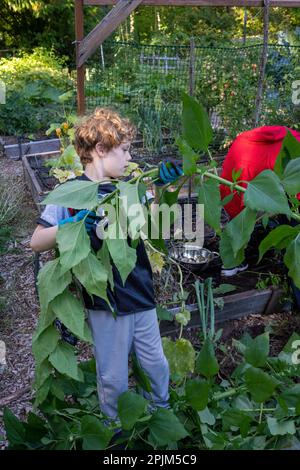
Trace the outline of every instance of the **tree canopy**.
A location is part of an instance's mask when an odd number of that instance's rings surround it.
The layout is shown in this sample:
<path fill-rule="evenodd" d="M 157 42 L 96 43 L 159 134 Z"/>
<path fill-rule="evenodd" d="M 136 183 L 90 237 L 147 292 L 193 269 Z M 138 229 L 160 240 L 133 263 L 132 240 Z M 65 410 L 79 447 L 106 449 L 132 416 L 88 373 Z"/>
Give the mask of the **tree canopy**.
<path fill-rule="evenodd" d="M 125 23 L 121 25 L 114 35 L 115 39 L 152 43 L 186 43 L 192 35 L 204 44 L 209 44 L 220 41 L 224 42 L 236 38 L 242 38 L 244 30 L 244 8 L 174 7 L 152 7 L 142 6 L 135 10 Z M 0 22 L 0 49 L 30 49 L 37 46 L 52 48 L 60 55 L 67 55 L 73 61 L 74 21 L 74 0 L 0 0 L 1 15 Z M 285 8 L 272 8 L 270 22 L 271 39 L 276 40 L 276 32 L 281 31 L 293 31 L 299 25 L 300 15 L 300 9 Z M 262 8 L 247 8 L 247 36 L 260 36 L 262 32 Z M 88 33 L 101 19 L 111 7 L 85 7 L 85 32 Z"/>

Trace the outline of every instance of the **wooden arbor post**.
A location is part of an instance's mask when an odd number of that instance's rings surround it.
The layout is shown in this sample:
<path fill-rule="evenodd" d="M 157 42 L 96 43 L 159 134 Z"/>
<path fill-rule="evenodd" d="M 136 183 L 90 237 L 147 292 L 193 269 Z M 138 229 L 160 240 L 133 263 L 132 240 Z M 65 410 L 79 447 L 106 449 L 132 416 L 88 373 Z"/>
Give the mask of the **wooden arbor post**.
<path fill-rule="evenodd" d="M 77 77 L 78 114 L 80 115 L 84 114 L 85 110 L 84 84 L 85 74 L 84 64 L 87 60 L 104 41 L 109 36 L 115 31 L 122 21 L 124 21 L 131 13 L 143 0 L 119 0 L 116 5 L 92 31 L 84 38 L 83 17 L 83 7 L 85 2 L 82 0 L 75 0 L 76 11 L 76 55 Z"/>
<path fill-rule="evenodd" d="M 76 52 L 77 80 L 77 92 L 78 114 L 83 115 L 85 110 L 84 84 L 85 74 L 84 64 L 92 54 L 103 42 L 131 13 L 140 4 L 152 6 L 209 6 L 222 7 L 226 6 L 255 7 L 263 7 L 265 4 L 264 0 L 75 0 L 75 12 Z M 85 5 L 90 6 L 95 6 L 116 5 L 96 27 L 84 38 L 84 15 L 83 8 Z M 269 7 L 300 7 L 300 0 L 269 0 Z"/>
<path fill-rule="evenodd" d="M 76 49 L 76 57 L 77 79 L 77 111 L 79 115 L 83 115 L 85 112 L 85 96 L 84 92 L 85 72 L 85 68 L 83 64 L 79 66 L 79 50 L 80 44 L 84 37 L 84 19 L 83 4 L 83 0 L 75 0 L 75 17 Z"/>

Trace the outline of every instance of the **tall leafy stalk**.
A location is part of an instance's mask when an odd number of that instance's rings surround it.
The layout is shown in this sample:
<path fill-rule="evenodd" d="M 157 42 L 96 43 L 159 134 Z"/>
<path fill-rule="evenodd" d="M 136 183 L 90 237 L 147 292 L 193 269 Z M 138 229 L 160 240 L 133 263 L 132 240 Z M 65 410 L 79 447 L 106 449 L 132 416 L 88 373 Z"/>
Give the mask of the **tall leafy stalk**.
<path fill-rule="evenodd" d="M 198 279 L 195 283 L 195 287 L 198 307 L 204 340 L 208 337 L 213 340 L 215 333 L 215 309 L 214 304 L 212 283 L 212 279 L 211 277 L 202 282 L 201 283 Z"/>

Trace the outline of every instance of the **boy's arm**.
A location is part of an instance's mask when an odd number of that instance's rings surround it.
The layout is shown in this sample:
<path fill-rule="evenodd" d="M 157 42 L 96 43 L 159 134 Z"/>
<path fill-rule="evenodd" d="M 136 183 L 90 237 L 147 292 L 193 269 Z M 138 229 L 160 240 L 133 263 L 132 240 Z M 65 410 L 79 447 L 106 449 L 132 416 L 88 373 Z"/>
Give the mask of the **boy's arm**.
<path fill-rule="evenodd" d="M 58 227 L 59 222 L 69 217 L 69 213 L 68 209 L 54 205 L 47 205 L 43 211 L 41 215 L 37 220 L 37 226 L 32 236 L 31 240 L 30 245 L 33 251 L 37 252 L 41 252 L 46 251 L 55 247 L 56 243 L 56 238 Z"/>
<path fill-rule="evenodd" d="M 41 252 L 49 250 L 55 247 L 56 243 L 56 237 L 58 226 L 49 227 L 45 227 L 41 225 L 38 225 L 35 230 L 32 236 L 30 244 L 31 249 L 36 252 Z"/>

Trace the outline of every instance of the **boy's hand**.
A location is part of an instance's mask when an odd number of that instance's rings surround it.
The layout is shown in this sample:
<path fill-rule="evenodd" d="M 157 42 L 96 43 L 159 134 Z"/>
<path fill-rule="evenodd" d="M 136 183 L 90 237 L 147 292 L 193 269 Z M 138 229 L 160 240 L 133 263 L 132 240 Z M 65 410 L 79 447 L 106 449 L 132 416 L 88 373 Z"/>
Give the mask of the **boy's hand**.
<path fill-rule="evenodd" d="M 87 216 L 85 220 L 85 225 L 87 233 L 90 234 L 92 228 L 96 221 L 100 220 L 100 217 L 97 216 L 95 212 L 87 210 L 81 210 L 75 215 L 71 217 L 62 220 L 57 224 L 60 226 L 69 223 L 73 223 L 81 221 L 87 214 Z"/>
<path fill-rule="evenodd" d="M 173 182 L 183 175 L 183 172 L 181 168 L 177 165 L 172 162 L 168 162 L 164 163 L 161 163 L 159 167 L 159 173 L 158 171 L 159 180 L 154 183 L 159 186 L 160 186 L 168 184 Z"/>

